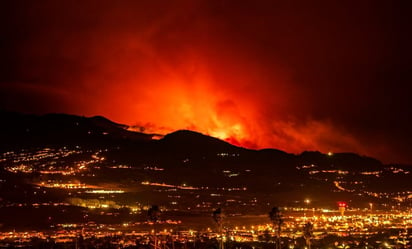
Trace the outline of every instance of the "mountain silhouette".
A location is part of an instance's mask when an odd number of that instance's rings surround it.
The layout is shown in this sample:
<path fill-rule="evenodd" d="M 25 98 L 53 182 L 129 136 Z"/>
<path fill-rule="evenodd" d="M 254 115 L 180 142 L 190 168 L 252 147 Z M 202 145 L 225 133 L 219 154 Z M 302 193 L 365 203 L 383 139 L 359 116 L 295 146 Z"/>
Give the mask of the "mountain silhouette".
<path fill-rule="evenodd" d="M 392 169 L 393 165 L 385 165 L 376 159 L 353 153 L 342 153 L 326 154 L 316 151 L 307 151 L 297 155 L 272 148 L 257 150 L 242 148 L 213 137 L 189 130 L 179 130 L 166 135 L 161 140 L 153 139 L 154 135 L 130 131 L 127 125 L 119 124 L 101 116 L 86 117 L 64 114 L 37 115 L 8 112 L 1 112 L 0 133 L 0 148 L 2 152 L 17 150 L 37 151 L 46 147 L 59 149 L 63 146 L 84 151 L 104 151 L 108 164 L 103 166 L 98 180 L 103 182 L 109 180 L 119 182 L 130 177 L 135 179 L 133 183 L 138 184 L 142 181 L 148 181 L 178 185 L 184 183 L 190 186 L 209 186 L 217 188 L 237 186 L 248 189 L 249 193 L 268 201 L 275 199 L 289 205 L 291 200 L 301 200 L 307 196 L 315 193 L 326 203 L 344 198 L 351 198 L 362 203 L 364 197 L 337 188 L 334 182 L 339 181 L 347 188 L 360 193 L 367 189 L 379 191 L 384 187 L 393 191 L 401 191 L 410 189 L 410 174 L 403 173 L 411 170 L 411 167 L 402 167 L 403 171 Z M 121 170 L 115 175 L 107 167 L 114 165 L 130 165 L 132 174 L 122 175 Z M 364 171 L 374 172 L 379 170 L 379 177 L 370 174 L 364 175 Z M 354 181 L 363 185 L 351 185 Z M 163 169 L 158 171 L 153 169 Z"/>
<path fill-rule="evenodd" d="M 234 159 L 233 155 L 242 155 L 242 161 L 236 160 L 239 165 L 249 166 L 253 164 L 257 167 L 261 166 L 262 170 L 269 165 L 282 165 L 282 168 L 289 167 L 298 164 L 315 164 L 330 168 L 356 170 L 376 169 L 382 167 L 382 163 L 376 159 L 351 153 L 337 153 L 331 156 L 318 152 L 304 152 L 299 155 L 290 154 L 280 150 L 274 149 L 252 150 L 232 145 L 225 141 L 190 130 L 179 130 L 166 135 L 161 140 L 152 140 L 154 134 L 146 134 L 127 130 L 128 126 L 116 123 L 102 116 L 87 117 L 65 114 L 50 114 L 42 115 L 24 114 L 12 112 L 0 112 L 3 120 L 0 124 L 0 138 L 2 142 L 1 149 L 6 150 L 11 147 L 19 147 L 65 145 L 85 145 L 89 146 L 118 145 L 127 145 L 132 153 L 139 150 L 149 154 L 174 156 L 179 158 L 191 155 L 212 157 L 217 155 L 228 156 L 225 160 L 229 162 Z"/>
<path fill-rule="evenodd" d="M 103 117 L 99 116 L 89 118 L 74 115 L 62 114 L 51 114 L 41 115 L 23 114 L 11 112 L 0 112 L 3 121 L 0 124 L 0 138 L 3 142 L 2 149 L 6 149 L 7 146 L 25 147 L 51 145 L 90 145 L 104 143 L 104 144 L 121 141 L 150 141 L 153 135 L 135 132 L 126 130 L 127 126 L 115 123 Z"/>

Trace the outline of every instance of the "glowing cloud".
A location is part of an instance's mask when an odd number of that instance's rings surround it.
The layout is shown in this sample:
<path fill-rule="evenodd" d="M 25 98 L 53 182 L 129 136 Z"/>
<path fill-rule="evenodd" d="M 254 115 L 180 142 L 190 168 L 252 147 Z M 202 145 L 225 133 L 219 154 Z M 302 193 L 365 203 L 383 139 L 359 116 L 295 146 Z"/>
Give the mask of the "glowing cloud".
<path fill-rule="evenodd" d="M 21 4 L 11 0 L 4 16 L 4 42 L 1 47 L 2 59 L 0 86 L 0 107 L 17 111 L 41 113 L 62 112 L 84 115 L 103 115 L 117 122 L 143 127 L 144 131 L 165 133 L 180 129 L 192 129 L 249 148 L 273 147 L 296 153 L 306 150 L 337 151 L 350 151 L 396 159 L 399 154 L 410 155 L 410 123 L 409 92 L 393 86 L 393 82 L 402 82 L 398 75 L 408 71 L 404 65 L 399 65 L 398 42 L 393 27 L 400 27 L 396 4 L 358 3 L 355 9 L 350 2 L 327 1 L 322 3 L 298 4 L 292 2 L 261 1 L 257 4 L 240 1 L 170 1 L 88 1 L 79 5 L 69 1 L 46 1 Z M 396 154 L 394 148 L 398 148 L 402 153 Z"/>

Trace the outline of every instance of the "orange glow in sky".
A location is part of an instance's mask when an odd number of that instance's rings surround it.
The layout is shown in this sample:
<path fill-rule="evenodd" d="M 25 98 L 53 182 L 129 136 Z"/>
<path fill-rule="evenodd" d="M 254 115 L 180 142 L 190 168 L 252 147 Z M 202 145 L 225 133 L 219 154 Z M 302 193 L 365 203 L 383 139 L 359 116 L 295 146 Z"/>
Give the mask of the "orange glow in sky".
<path fill-rule="evenodd" d="M 336 129 L 330 123 L 311 120 L 300 122 L 291 120 L 285 121 L 285 116 L 295 108 L 293 103 L 287 103 L 291 95 L 283 88 L 285 76 L 279 75 L 279 86 L 266 89 L 257 89 L 247 82 L 256 80 L 253 75 L 245 74 L 240 76 L 245 80 L 239 84 L 228 81 L 224 88 L 219 84 L 202 69 L 192 74 L 190 80 L 186 82 L 182 76 L 186 74 L 185 67 L 175 69 L 174 77 L 167 77 L 170 75 L 148 75 L 149 80 L 154 84 L 135 84 L 125 81 L 124 85 L 118 84 L 116 88 L 111 88 L 104 93 L 111 102 L 98 101 L 95 106 L 89 105 L 92 109 L 100 108 L 107 113 L 108 117 L 118 122 L 129 124 L 136 130 L 152 133 L 166 134 L 181 129 L 187 129 L 197 131 L 229 142 L 235 145 L 253 149 L 270 148 L 278 148 L 290 152 L 299 153 L 305 150 L 312 150 L 337 151 L 342 150 L 347 146 L 354 148 L 361 149 L 354 138 Z M 139 95 L 138 99 L 133 99 L 133 94 Z M 266 113 L 270 113 L 271 118 L 265 117 Z M 279 106 L 279 110 L 275 110 L 272 106 Z M 279 119 L 274 118 L 274 114 L 278 115 Z M 227 87 L 228 83 L 234 87 Z M 337 138 L 339 143 L 333 142 Z"/>
<path fill-rule="evenodd" d="M 190 84 L 170 81 L 166 84 L 153 85 L 144 90 L 146 98 L 143 104 L 139 103 L 135 105 L 129 104 L 129 109 L 136 108 L 132 111 L 118 112 L 117 119 L 123 122 L 140 127 L 144 127 L 144 132 L 165 133 L 172 132 L 179 129 L 188 129 L 197 131 L 211 136 L 230 141 L 238 145 L 251 147 L 255 148 L 260 145 L 253 143 L 253 134 L 254 106 L 246 99 L 238 99 L 229 92 L 207 82 L 208 79 L 203 78 L 195 81 Z M 236 103 L 231 99 L 236 98 Z M 139 116 L 139 120 L 135 119 Z"/>
<path fill-rule="evenodd" d="M 247 148 L 275 148 L 293 153 L 309 150 L 340 152 L 354 152 L 393 162 L 411 161 L 410 92 L 402 88 L 402 82 L 409 86 L 409 81 L 401 75 L 409 71 L 409 59 L 402 60 L 401 40 L 403 20 L 399 17 L 397 4 L 388 1 L 371 5 L 367 2 L 357 3 L 355 9 L 350 1 L 326 1 L 297 4 L 292 1 L 258 1 L 252 4 L 247 1 L 181 1 L 162 1 L 100 1 L 96 4 L 92 1 L 84 1 L 81 6 L 70 1 L 46 1 L 21 4 L 9 0 L 10 10 L 4 12 L 4 41 L 0 47 L 2 54 L 0 80 L 0 109 L 21 112 L 43 114 L 53 112 L 89 116 L 100 115 L 116 122 L 126 124 L 139 131 L 164 134 L 181 129 L 189 129 L 213 136 Z"/>

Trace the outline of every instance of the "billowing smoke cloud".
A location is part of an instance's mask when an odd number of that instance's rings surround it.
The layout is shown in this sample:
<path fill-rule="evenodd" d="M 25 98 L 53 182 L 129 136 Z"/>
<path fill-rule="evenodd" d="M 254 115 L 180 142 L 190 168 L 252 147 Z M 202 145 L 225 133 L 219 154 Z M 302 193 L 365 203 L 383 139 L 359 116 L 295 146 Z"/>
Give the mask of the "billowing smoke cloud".
<path fill-rule="evenodd" d="M 221 138 L 238 145 L 254 148 L 273 147 L 296 153 L 306 150 L 337 151 L 350 151 L 376 156 L 386 160 L 401 160 L 393 150 L 398 134 L 391 141 L 391 127 L 387 127 L 386 116 L 399 104 L 393 101 L 389 109 L 381 101 L 382 97 L 398 96 L 399 92 L 386 89 L 387 78 L 397 73 L 392 64 L 395 41 L 388 38 L 392 29 L 379 26 L 387 20 L 395 6 L 357 4 L 357 8 L 329 3 L 301 5 L 263 1 L 257 6 L 247 2 L 203 1 L 94 1 L 78 4 L 71 1 L 45 1 L 41 3 L 10 3 L 3 16 L 9 24 L 5 29 L 5 61 L 2 70 L 2 102 L 3 108 L 29 112 L 65 112 L 86 115 L 103 115 L 117 122 L 144 127 L 146 132 L 168 132 L 178 129 L 190 129 Z M 377 72 L 386 72 L 383 78 L 377 77 Z"/>

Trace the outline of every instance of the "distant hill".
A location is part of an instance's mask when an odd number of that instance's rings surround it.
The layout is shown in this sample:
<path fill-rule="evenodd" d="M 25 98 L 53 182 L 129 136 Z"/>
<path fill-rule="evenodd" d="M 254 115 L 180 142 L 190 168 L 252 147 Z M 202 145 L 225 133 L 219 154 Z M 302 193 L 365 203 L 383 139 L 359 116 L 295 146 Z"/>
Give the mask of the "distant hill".
<path fill-rule="evenodd" d="M 382 168 L 383 164 L 379 160 L 369 157 L 363 156 L 353 153 L 335 153 L 332 155 L 323 154 L 319 152 L 311 152 L 307 151 L 298 155 L 298 161 L 304 164 L 315 164 L 322 167 L 326 168 L 335 169 L 356 171 L 369 170 L 376 170 Z"/>
<path fill-rule="evenodd" d="M 127 126 L 115 123 L 101 116 L 91 117 L 90 118 L 65 114 L 49 114 L 40 116 L 36 115 L 24 114 L 9 112 L 0 113 L 2 121 L 0 124 L 0 138 L 2 141 L 2 149 L 6 149 L 7 146 L 20 147 L 50 145 L 64 145 L 77 144 L 79 145 L 88 144 L 111 143 L 115 141 L 151 141 L 152 135 L 148 134 L 133 132 L 126 130 Z"/>
<path fill-rule="evenodd" d="M 181 130 L 168 134 L 158 141 L 151 139 L 155 135 L 131 131 L 127 131 L 128 125 L 115 123 L 102 116 L 86 117 L 64 114 L 33 115 L 10 112 L 1 112 L 2 121 L 0 123 L 0 129 L 1 149 L 6 151 L 8 147 L 23 147 L 53 145 L 87 145 L 94 146 L 105 145 L 128 144 L 130 151 L 135 149 L 158 155 L 164 153 L 171 155 L 182 157 L 186 155 L 216 155 L 220 153 L 223 157 L 233 155 L 242 154 L 242 160 L 239 164 L 254 164 L 258 166 L 272 164 L 292 165 L 301 164 L 315 164 L 330 168 L 357 170 L 374 169 L 382 167 L 382 163 L 375 159 L 358 155 L 353 153 L 337 153 L 331 156 L 317 152 L 304 152 L 298 156 L 274 149 L 251 150 L 235 146 L 219 139 L 196 132 L 187 130 Z"/>
<path fill-rule="evenodd" d="M 196 132 L 187 130 L 180 130 L 175 132 L 168 134 L 163 138 L 159 141 L 162 148 L 177 152 L 188 152 L 192 153 L 194 152 L 207 153 L 230 152 L 243 151 L 247 149 L 234 146 L 226 142 L 219 139 Z"/>

